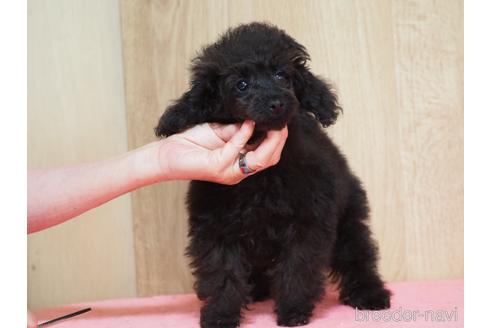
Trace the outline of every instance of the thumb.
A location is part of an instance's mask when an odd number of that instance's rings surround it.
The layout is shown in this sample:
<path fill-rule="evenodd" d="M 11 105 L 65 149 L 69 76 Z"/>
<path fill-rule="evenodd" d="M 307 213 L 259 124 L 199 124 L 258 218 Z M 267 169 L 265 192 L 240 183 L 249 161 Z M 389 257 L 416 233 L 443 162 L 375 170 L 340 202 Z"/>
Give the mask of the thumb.
<path fill-rule="evenodd" d="M 254 128 L 254 121 L 246 120 L 242 125 L 238 132 L 221 148 L 221 156 L 223 161 L 228 163 L 233 161 L 236 159 L 240 152 L 245 146 L 247 142 L 253 134 Z"/>
<path fill-rule="evenodd" d="M 210 128 L 211 128 L 216 135 L 225 143 L 231 139 L 239 130 L 241 128 L 241 124 L 240 123 L 232 124 L 227 124 L 227 125 L 216 123 L 209 123 Z"/>

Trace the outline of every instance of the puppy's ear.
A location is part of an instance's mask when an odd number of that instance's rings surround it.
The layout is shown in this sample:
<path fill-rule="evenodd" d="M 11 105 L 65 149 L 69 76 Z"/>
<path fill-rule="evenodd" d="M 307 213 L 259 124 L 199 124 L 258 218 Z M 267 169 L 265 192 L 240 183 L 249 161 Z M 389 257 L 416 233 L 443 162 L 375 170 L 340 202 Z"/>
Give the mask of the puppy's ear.
<path fill-rule="evenodd" d="M 218 106 L 222 105 L 219 99 L 219 92 L 218 88 L 215 84 L 215 75 L 211 72 L 198 72 L 196 66 L 191 84 L 191 88 L 170 106 L 166 110 L 160 119 L 158 125 L 155 129 L 156 136 L 169 136 L 184 131 L 192 126 L 214 120 L 214 113 L 218 111 Z"/>
<path fill-rule="evenodd" d="M 299 100 L 301 109 L 311 112 L 324 127 L 331 125 L 336 121 L 338 115 L 342 110 L 337 102 L 337 98 L 330 85 L 320 78 L 313 75 L 308 69 L 306 64 L 310 59 L 309 55 L 304 47 L 288 35 L 283 34 L 285 44 L 287 45 L 286 53 L 288 53 L 295 68 L 295 72 L 293 78 L 293 84 L 297 99 Z"/>
<path fill-rule="evenodd" d="M 313 75 L 306 67 L 299 67 L 294 77 L 294 88 L 301 108 L 310 112 L 313 113 L 317 120 L 321 123 L 324 128 L 332 124 L 336 121 L 338 115 L 342 110 L 337 101 L 337 97 L 330 85 L 322 79 Z"/>
<path fill-rule="evenodd" d="M 192 109 L 191 105 L 187 99 L 189 97 L 185 94 L 172 105 L 168 107 L 159 120 L 158 126 L 154 129 L 156 136 L 162 136 L 167 137 L 173 134 L 183 131 L 186 127 L 190 125 L 191 117 L 190 117 Z"/>

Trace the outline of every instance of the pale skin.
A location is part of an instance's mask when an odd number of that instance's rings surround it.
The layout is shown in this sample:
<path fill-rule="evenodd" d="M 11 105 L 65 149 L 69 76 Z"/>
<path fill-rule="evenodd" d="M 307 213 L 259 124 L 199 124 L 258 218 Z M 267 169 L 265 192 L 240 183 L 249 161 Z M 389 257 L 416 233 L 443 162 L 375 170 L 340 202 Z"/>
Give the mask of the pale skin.
<path fill-rule="evenodd" d="M 98 162 L 52 169 L 37 169 L 28 171 L 28 190 L 27 219 L 28 233 L 36 232 L 64 222 L 121 195 L 147 185 L 170 180 L 201 180 L 230 185 L 238 183 L 248 177 L 239 170 L 238 159 L 239 153 L 246 153 L 246 161 L 249 168 L 258 172 L 278 163 L 288 134 L 287 128 L 277 131 L 270 131 L 260 144 L 252 148 L 246 145 L 254 130 L 254 122 L 246 121 L 242 124 L 223 125 L 217 124 L 202 124 L 163 140 L 156 141 L 112 159 Z M 37 327 L 37 321 L 33 315 L 28 312 L 28 327 Z"/>
<path fill-rule="evenodd" d="M 159 182 L 173 180 L 201 180 L 230 185 L 235 184 L 247 177 L 239 170 L 238 159 L 239 153 L 246 153 L 247 166 L 257 172 L 276 164 L 279 160 L 288 134 L 287 127 L 279 131 L 270 131 L 262 142 L 253 149 L 246 145 L 254 130 L 254 121 L 245 121 L 242 125 L 238 124 L 231 125 L 207 124 L 198 125 L 182 133 L 176 134 L 166 139 L 156 141 L 112 159 L 91 163 L 52 169 L 37 169 L 28 171 L 28 195 L 27 209 L 28 233 L 33 233 L 64 222 L 121 195 L 142 187 Z"/>

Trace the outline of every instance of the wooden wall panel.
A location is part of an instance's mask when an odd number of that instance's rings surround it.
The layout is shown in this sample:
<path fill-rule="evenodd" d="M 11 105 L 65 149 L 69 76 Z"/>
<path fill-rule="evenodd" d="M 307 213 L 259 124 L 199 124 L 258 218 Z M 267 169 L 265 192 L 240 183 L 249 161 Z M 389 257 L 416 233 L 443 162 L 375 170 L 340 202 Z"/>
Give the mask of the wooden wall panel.
<path fill-rule="evenodd" d="M 126 118 L 125 114 L 119 7 L 118 0 L 97 1 L 55 1 L 29 0 L 28 5 L 28 91 L 28 146 L 28 168 L 54 167 L 104 159 L 127 151 Z M 28 305 L 32 309 L 76 302 L 119 297 L 130 297 L 136 295 L 133 243 L 131 203 L 129 196 L 124 196 L 64 224 L 28 236 Z"/>
<path fill-rule="evenodd" d="M 183 55 L 191 51 L 191 45 L 178 39 L 186 30 L 172 23 L 175 7 L 179 7 L 180 3 L 172 2 L 153 3 L 148 1 L 125 1 L 121 7 L 125 74 L 128 142 L 130 148 L 138 147 L 155 139 L 153 131 L 159 117 L 170 100 L 176 97 L 186 86 L 186 77 L 185 70 L 187 57 Z M 133 206 L 135 251 L 137 286 L 139 295 L 151 295 L 161 293 L 182 293 L 191 290 L 192 282 L 184 254 L 186 243 L 186 216 L 184 206 L 184 196 L 187 184 L 183 182 L 168 182 L 138 190 L 132 194 Z M 186 44 L 190 46 L 189 50 L 182 49 Z"/>
<path fill-rule="evenodd" d="M 437 279 L 445 277 L 463 277 L 463 189 L 464 167 L 463 158 L 463 3 L 459 1 L 442 1 L 393 2 L 395 49 L 398 109 L 400 117 L 399 122 L 400 144 L 399 148 L 402 165 L 400 191 L 406 200 L 400 210 L 405 221 L 406 259 L 406 276 L 411 279 Z"/>
<path fill-rule="evenodd" d="M 381 249 L 381 270 L 387 280 L 405 280 L 461 277 L 463 273 L 463 78 L 462 70 L 463 10 L 461 1 L 344 1 L 298 1 L 294 0 L 250 1 L 138 1 L 122 0 L 121 5 L 129 147 L 136 147 L 154 139 L 152 130 L 161 114 L 171 100 L 181 95 L 187 88 L 189 62 L 201 47 L 213 41 L 230 26 L 253 21 L 268 21 L 281 27 L 307 47 L 312 57 L 311 70 L 332 80 L 337 88 L 345 112 L 336 125 L 328 130 L 366 186 L 372 207 L 372 227 Z M 185 183 L 168 182 L 134 192 L 132 197 L 138 293 L 142 295 L 191 291 L 192 281 L 183 251 L 186 244 L 186 213 L 184 207 Z"/>

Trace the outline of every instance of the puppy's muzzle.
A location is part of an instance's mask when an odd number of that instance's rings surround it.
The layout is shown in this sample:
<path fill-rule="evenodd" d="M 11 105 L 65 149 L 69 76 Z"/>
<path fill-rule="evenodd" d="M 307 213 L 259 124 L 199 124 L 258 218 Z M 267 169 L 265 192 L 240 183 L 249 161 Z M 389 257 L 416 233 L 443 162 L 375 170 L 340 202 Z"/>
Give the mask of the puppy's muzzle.
<path fill-rule="evenodd" d="M 269 108 L 273 115 L 276 116 L 277 116 L 283 113 L 285 109 L 284 106 L 284 102 L 281 100 L 277 99 L 270 101 L 270 104 Z"/>

